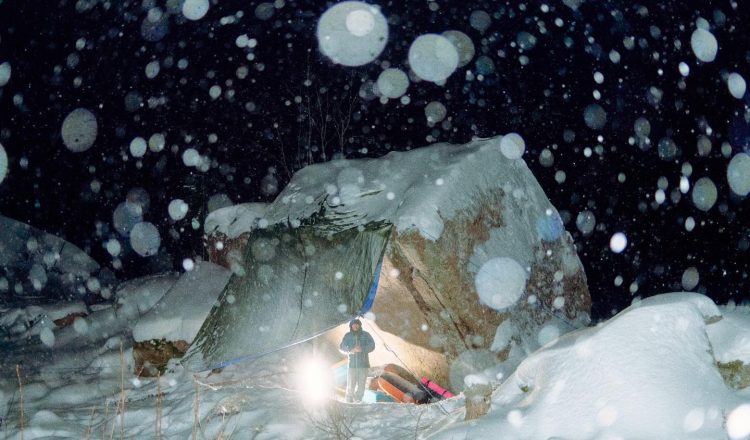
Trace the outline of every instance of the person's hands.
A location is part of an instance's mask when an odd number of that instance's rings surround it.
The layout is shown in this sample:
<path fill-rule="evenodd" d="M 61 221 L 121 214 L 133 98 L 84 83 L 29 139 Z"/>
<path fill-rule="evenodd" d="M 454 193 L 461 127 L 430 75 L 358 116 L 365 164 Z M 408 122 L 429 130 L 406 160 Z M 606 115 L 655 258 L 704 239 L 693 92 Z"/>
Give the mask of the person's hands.
<path fill-rule="evenodd" d="M 362 350 L 360 346 L 355 346 L 352 350 L 353 353 L 360 353 Z"/>

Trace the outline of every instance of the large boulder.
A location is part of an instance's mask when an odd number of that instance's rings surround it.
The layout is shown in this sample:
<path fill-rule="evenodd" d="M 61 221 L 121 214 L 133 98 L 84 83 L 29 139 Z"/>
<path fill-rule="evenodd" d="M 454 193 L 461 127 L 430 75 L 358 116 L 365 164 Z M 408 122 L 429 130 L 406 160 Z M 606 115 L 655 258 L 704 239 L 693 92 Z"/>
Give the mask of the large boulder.
<path fill-rule="evenodd" d="M 357 226 L 385 220 L 394 225 L 383 263 L 376 300 L 369 315 L 379 330 L 395 336 L 388 346 L 398 354 L 399 361 L 419 376 L 428 376 L 461 391 L 464 377 L 486 364 L 506 361 L 512 370 L 522 357 L 556 336 L 586 324 L 591 305 L 585 275 L 570 235 L 565 231 L 559 215 L 522 159 L 507 159 L 500 150 L 501 136 L 459 146 L 440 144 L 407 152 L 392 152 L 380 159 L 346 160 L 314 165 L 299 171 L 272 204 L 213 212 L 208 221 L 209 247 L 228 248 L 242 256 L 246 245 L 253 242 L 253 230 L 282 222 L 293 226 L 325 210 Z M 217 262 L 231 267 L 226 258 L 216 258 Z M 226 255 L 211 249 L 210 255 Z"/>
<path fill-rule="evenodd" d="M 104 269 L 84 251 L 69 242 L 24 223 L 0 215 L 0 295 L 7 296 L 11 303 L 16 299 L 26 303 L 28 299 L 63 300 L 71 300 L 82 299 L 88 295 L 109 297 L 112 287 L 116 282 L 111 271 Z"/>

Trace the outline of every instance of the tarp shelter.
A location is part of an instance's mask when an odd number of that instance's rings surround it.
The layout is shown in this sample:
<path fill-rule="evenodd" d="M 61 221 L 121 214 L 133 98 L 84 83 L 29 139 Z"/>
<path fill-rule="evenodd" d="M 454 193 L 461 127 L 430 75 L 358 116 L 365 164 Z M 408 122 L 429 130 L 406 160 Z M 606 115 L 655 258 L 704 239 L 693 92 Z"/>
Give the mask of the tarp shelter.
<path fill-rule="evenodd" d="M 387 222 L 376 222 L 357 226 L 345 220 L 327 218 L 321 214 L 311 217 L 299 225 L 278 223 L 263 229 L 254 230 L 245 249 L 242 268 L 235 272 L 214 306 L 182 361 L 190 370 L 197 371 L 218 368 L 257 357 L 310 339 L 345 322 L 354 316 L 364 312 L 372 302 L 379 264 L 382 259 L 392 226 Z"/>

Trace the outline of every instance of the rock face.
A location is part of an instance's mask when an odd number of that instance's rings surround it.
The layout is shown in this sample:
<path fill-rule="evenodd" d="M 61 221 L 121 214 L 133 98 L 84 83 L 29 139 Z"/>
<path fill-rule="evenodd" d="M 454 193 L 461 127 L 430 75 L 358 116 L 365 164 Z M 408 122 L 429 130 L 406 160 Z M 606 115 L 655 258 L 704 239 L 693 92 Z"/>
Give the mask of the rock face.
<path fill-rule="evenodd" d="M 239 215 L 239 208 L 214 214 L 212 231 L 207 230 L 209 248 L 218 246 L 242 255 L 247 244 L 253 242 L 253 228 L 308 218 L 323 207 L 358 224 L 386 220 L 394 225 L 386 251 L 374 306 L 366 317 L 374 320 L 379 330 L 395 336 L 389 344 L 403 365 L 419 376 L 427 376 L 460 392 L 465 376 L 484 363 L 507 362 L 510 370 L 520 361 L 518 356 L 532 351 L 558 335 L 586 324 L 591 305 L 585 275 L 570 235 L 564 229 L 562 221 L 522 159 L 509 159 L 501 154 L 499 137 L 458 146 L 442 144 L 402 153 L 393 152 L 380 159 L 341 161 L 310 166 L 298 172 L 273 203 L 261 209 L 247 209 L 254 217 Z M 231 267 L 226 251 L 209 251 L 215 262 Z M 501 260 L 519 268 L 513 273 L 502 270 Z M 222 221 L 244 228 L 219 227 Z"/>
<path fill-rule="evenodd" d="M 78 247 L 60 238 L 42 231 L 24 223 L 0 215 L 0 295 L 13 291 L 12 296 L 23 300 L 26 297 L 43 297 L 50 300 L 63 300 L 80 299 L 90 295 L 109 297 L 112 288 L 116 281 L 113 274 L 105 269 L 101 269 L 99 264 Z M 86 284 L 92 277 L 96 281 Z"/>

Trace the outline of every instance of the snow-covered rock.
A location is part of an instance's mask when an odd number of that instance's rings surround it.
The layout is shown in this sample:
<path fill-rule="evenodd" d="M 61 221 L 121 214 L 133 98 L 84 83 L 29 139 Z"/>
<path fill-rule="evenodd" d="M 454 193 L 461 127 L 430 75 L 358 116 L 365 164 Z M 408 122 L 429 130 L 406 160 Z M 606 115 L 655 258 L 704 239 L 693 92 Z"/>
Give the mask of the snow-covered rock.
<path fill-rule="evenodd" d="M 139 319 L 133 330 L 134 345 L 133 352 L 135 370 L 139 376 L 156 376 L 156 369 L 163 373 L 165 367 L 170 359 L 181 357 L 195 337 L 219 295 L 231 276 L 231 272 L 223 267 L 209 262 L 197 261 L 192 270 L 183 273 L 177 281 L 173 283 L 158 303 Z"/>
<path fill-rule="evenodd" d="M 501 136 L 460 145 L 439 144 L 407 152 L 392 152 L 379 159 L 344 160 L 308 166 L 296 173 L 274 202 L 267 206 L 235 207 L 215 212 L 210 224 L 211 242 L 242 256 L 246 242 L 252 242 L 252 230 L 280 223 L 296 226 L 322 210 L 340 217 L 342 221 L 355 226 L 386 220 L 395 226 L 386 252 L 377 295 L 371 317 L 381 329 L 399 337 L 406 345 L 393 349 L 411 353 L 410 344 L 427 349 L 438 357 L 414 356 L 404 361 L 416 372 L 447 384 L 451 366 L 463 353 L 479 351 L 504 360 L 513 349 L 527 354 L 540 346 L 540 331 L 559 335 L 586 324 L 591 303 L 583 269 L 569 234 L 565 231 L 559 215 L 522 159 L 509 159 L 501 150 Z M 490 352 L 498 325 L 511 321 L 508 343 Z M 236 265 L 223 257 L 212 260 L 237 270 Z M 462 380 L 452 381 L 453 389 L 463 388 Z"/>
<path fill-rule="evenodd" d="M 21 289 L 12 288 L 16 296 L 21 298 L 30 296 L 48 299 L 74 299 L 84 297 L 87 293 L 87 281 L 99 273 L 100 265 L 78 247 L 60 238 L 42 231 L 24 223 L 0 215 L 0 279 L 5 278 L 9 286 L 17 286 Z M 93 283 L 106 289 L 103 283 Z"/>
<path fill-rule="evenodd" d="M 192 270 L 183 273 L 155 306 L 139 320 L 133 329 L 133 336 L 135 341 L 142 341 L 164 339 L 171 341 L 184 341 L 191 343 L 219 295 L 231 276 L 231 272 L 221 266 L 205 261 L 198 261 Z"/>
<path fill-rule="evenodd" d="M 714 439 L 725 438 L 724 416 L 733 409 L 735 400 L 718 372 L 712 352 L 712 344 L 707 332 L 706 312 L 713 316 L 718 311 L 708 298 L 695 294 L 678 293 L 654 297 L 631 306 L 600 326 L 569 333 L 524 360 L 513 375 L 494 392 L 492 410 L 480 424 L 461 424 L 430 437 L 437 439 L 462 438 L 489 438 L 491 432 L 497 438 L 531 439 L 562 438 Z"/>

